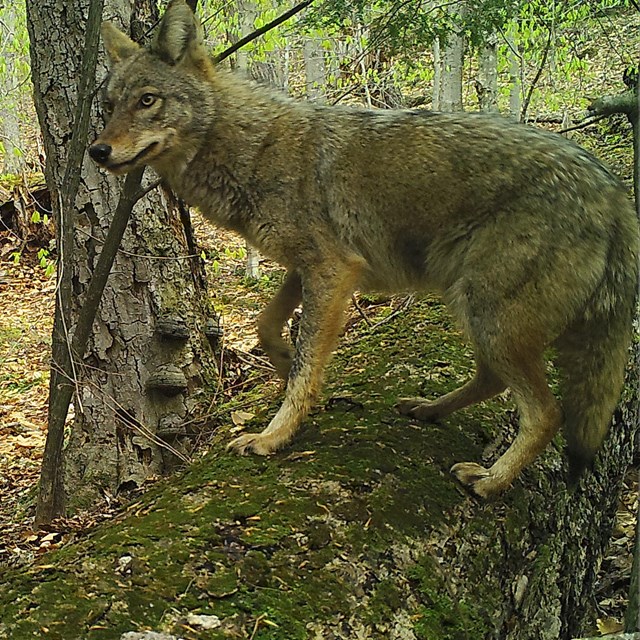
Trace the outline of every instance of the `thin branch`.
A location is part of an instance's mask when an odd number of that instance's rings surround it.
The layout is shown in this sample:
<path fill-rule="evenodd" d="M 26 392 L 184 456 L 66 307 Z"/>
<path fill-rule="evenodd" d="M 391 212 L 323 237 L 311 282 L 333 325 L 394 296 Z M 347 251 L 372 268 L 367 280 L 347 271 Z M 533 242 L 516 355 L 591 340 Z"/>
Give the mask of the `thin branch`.
<path fill-rule="evenodd" d="M 81 170 L 87 139 L 98 52 L 99 31 L 104 0 L 98 0 L 89 4 L 83 55 L 77 92 L 77 105 L 74 115 L 72 133 L 64 176 L 61 182 L 64 188 L 60 197 L 59 224 L 58 236 L 60 255 L 57 300 L 52 344 L 53 358 L 59 360 L 58 364 L 68 376 L 73 370 L 68 331 L 70 324 L 69 308 L 72 292 L 73 212 L 81 178 Z M 53 370 L 50 382 L 50 400 L 47 436 L 42 464 L 36 513 L 36 524 L 45 524 L 64 513 L 65 503 L 62 474 L 62 453 L 65 421 L 74 387 L 64 383 Z"/>
<path fill-rule="evenodd" d="M 221 53 L 214 58 L 214 63 L 219 63 L 250 42 L 278 26 L 307 7 L 312 4 L 313 0 L 304 0 L 291 9 L 275 19 L 244 37 Z"/>
<path fill-rule="evenodd" d="M 520 65 L 522 65 L 523 61 L 523 57 L 521 53 L 514 47 L 511 40 L 500 26 L 498 24 L 497 28 L 504 42 L 513 54 L 518 58 Z"/>
<path fill-rule="evenodd" d="M 203 262 L 200 257 L 194 233 L 190 215 L 189 208 L 185 202 L 181 199 L 177 199 L 177 204 L 180 220 L 182 224 L 189 254 L 194 257 L 190 260 L 191 264 L 191 273 L 194 279 L 196 286 L 201 290 L 206 290 L 206 281 L 204 273 Z"/>
<path fill-rule="evenodd" d="M 532 98 L 533 93 L 544 69 L 547 60 L 551 45 L 553 32 L 552 28 L 549 28 L 547 42 L 543 54 L 542 59 L 535 76 L 530 86 L 521 109 L 521 122 L 525 121 L 527 111 Z"/>
<path fill-rule="evenodd" d="M 68 382 L 74 369 L 75 358 L 82 358 L 86 348 L 99 303 L 115 257 L 138 193 L 144 168 L 134 170 L 127 175 L 121 196 L 86 293 L 78 318 L 77 326 L 70 343 L 57 351 L 52 371 L 49 429 L 45 446 L 36 517 L 36 523 L 40 525 L 49 523 L 52 519 L 64 513 L 64 493 L 62 485 L 62 453 L 64 426 L 75 385 Z M 54 374 L 57 368 L 61 373 Z"/>
<path fill-rule="evenodd" d="M 628 64 L 632 58 L 629 56 L 625 56 L 625 52 L 621 51 L 619 47 L 613 42 L 610 36 L 610 30 L 606 29 L 602 22 L 601 17 L 597 13 L 594 17 L 600 28 L 604 37 L 607 41 L 610 50 L 617 55 L 620 61 L 624 64 Z M 611 28 L 615 29 L 613 22 L 608 15 L 604 14 Z"/>
<path fill-rule="evenodd" d="M 372 322 L 364 312 L 359 303 L 354 293 L 352 296 L 352 301 L 356 310 L 368 326 L 370 327 L 374 324 Z"/>
<path fill-rule="evenodd" d="M 126 410 L 114 397 L 109 394 L 103 393 L 99 385 L 92 383 L 91 385 L 97 393 L 101 394 L 107 406 L 112 410 L 114 414 L 124 427 L 136 432 L 157 446 L 168 451 L 187 464 L 191 462 L 190 458 L 159 437 L 138 421 L 129 416 Z"/>
<path fill-rule="evenodd" d="M 149 193 L 158 187 L 162 183 L 162 179 L 157 179 L 145 187 L 140 189 L 134 196 L 134 200 L 137 201 L 143 198 Z"/>
<path fill-rule="evenodd" d="M 404 298 L 404 299 L 396 309 L 390 314 L 374 324 L 371 328 L 372 330 L 376 329 L 390 321 L 396 317 L 401 314 L 412 305 L 415 300 L 415 294 L 410 294 Z"/>
<path fill-rule="evenodd" d="M 606 117 L 605 115 L 601 115 L 596 117 L 589 120 L 584 121 L 575 125 L 559 130 L 557 133 L 561 134 L 580 129 L 585 128 L 589 126 L 598 122 Z"/>

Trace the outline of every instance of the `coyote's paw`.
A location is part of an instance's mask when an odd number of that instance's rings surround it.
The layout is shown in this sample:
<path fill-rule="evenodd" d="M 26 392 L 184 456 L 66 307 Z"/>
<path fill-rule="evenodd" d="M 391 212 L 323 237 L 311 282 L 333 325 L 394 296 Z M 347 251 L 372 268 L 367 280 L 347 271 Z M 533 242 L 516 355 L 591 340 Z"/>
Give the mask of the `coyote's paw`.
<path fill-rule="evenodd" d="M 440 418 L 437 402 L 428 401 L 422 398 L 417 397 L 415 398 L 400 398 L 395 406 L 401 414 L 407 415 L 421 421 L 436 421 Z"/>
<path fill-rule="evenodd" d="M 478 464 L 470 462 L 462 462 L 452 466 L 451 471 L 461 483 L 467 486 L 477 495 L 486 499 L 500 492 L 503 488 L 490 471 Z"/>
<path fill-rule="evenodd" d="M 241 455 L 255 454 L 265 456 L 276 452 L 277 446 L 269 437 L 259 433 L 249 433 L 239 436 L 227 445 L 227 450 L 233 451 Z"/>

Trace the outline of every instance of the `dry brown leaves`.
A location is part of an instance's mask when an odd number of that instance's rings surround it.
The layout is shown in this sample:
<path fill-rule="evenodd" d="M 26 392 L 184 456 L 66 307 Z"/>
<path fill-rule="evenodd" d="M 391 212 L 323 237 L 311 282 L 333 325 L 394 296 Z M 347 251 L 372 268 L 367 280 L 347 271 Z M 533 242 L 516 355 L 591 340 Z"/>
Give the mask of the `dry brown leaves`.
<path fill-rule="evenodd" d="M 0 561 L 30 553 L 40 545 L 39 535 L 35 541 L 31 531 L 32 511 L 23 507 L 35 495 L 46 432 L 50 346 L 55 280 L 45 276 L 44 270 L 30 254 L 24 253 L 19 263 L 0 262 L 0 529 L 4 534 L 0 540 Z M 49 538 L 45 542 L 45 549 L 52 544 Z"/>

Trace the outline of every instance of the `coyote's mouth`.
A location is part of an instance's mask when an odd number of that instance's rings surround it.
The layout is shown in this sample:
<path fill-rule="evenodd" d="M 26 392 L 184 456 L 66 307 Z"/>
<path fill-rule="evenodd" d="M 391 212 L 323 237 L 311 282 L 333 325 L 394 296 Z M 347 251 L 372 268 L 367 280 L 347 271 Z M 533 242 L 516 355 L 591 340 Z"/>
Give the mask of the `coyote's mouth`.
<path fill-rule="evenodd" d="M 160 144 L 157 141 L 152 143 L 146 147 L 137 154 L 132 159 L 119 163 L 111 164 L 107 165 L 108 169 L 113 172 L 119 172 L 124 169 L 131 168 L 136 165 L 144 158 L 154 149 Z"/>

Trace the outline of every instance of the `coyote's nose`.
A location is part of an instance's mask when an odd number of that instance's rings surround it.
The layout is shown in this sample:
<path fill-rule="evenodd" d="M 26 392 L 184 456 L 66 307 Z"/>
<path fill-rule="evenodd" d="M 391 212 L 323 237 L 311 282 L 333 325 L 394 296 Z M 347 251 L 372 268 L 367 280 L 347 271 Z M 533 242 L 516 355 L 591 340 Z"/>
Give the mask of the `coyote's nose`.
<path fill-rule="evenodd" d="M 94 161 L 100 164 L 105 164 L 110 156 L 112 149 L 110 145 L 101 143 L 90 145 L 89 154 Z"/>

